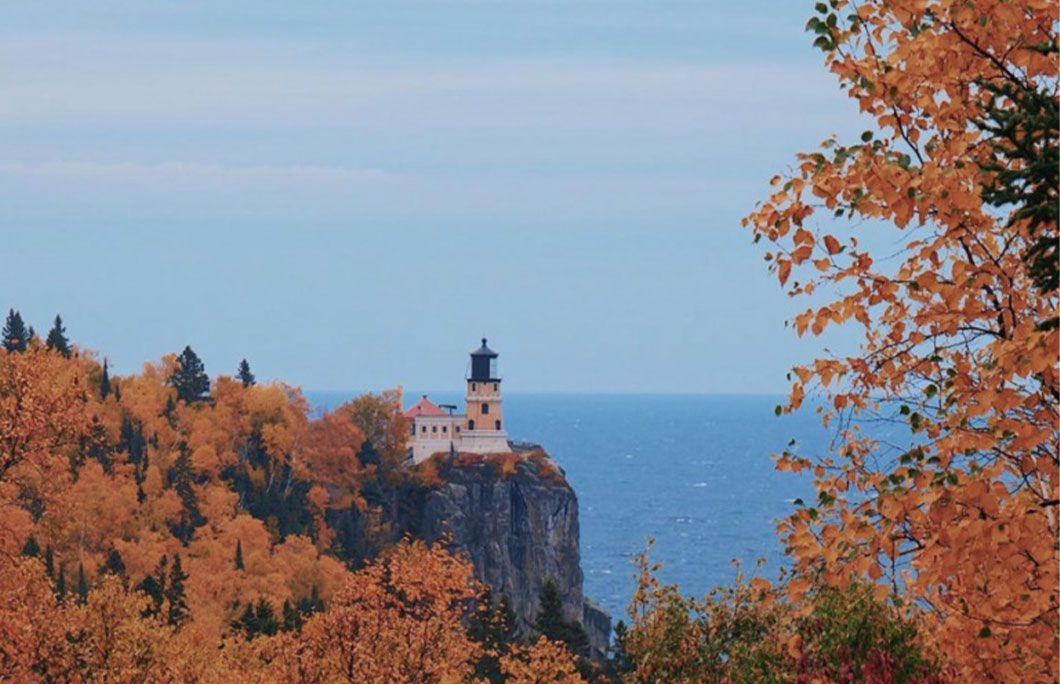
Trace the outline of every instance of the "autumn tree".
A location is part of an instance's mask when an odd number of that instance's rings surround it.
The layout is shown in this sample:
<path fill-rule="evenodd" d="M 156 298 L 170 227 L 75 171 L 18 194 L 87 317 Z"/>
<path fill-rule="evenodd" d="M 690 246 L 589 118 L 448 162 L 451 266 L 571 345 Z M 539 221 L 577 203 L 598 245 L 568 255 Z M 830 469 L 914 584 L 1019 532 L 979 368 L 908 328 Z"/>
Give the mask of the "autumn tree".
<path fill-rule="evenodd" d="M 817 583 L 840 589 L 861 581 L 874 584 L 878 595 L 928 612 L 930 628 L 964 681 L 1054 681 L 1058 667 L 1058 504 L 1060 500 L 1058 412 L 1056 250 L 1056 124 L 1058 77 L 1054 2 L 868 0 L 859 4 L 835 0 L 819 4 L 808 26 L 842 88 L 877 124 L 857 141 L 827 140 L 819 152 L 800 155 L 794 170 L 773 180 L 776 191 L 745 220 L 757 240 L 766 240 L 771 269 L 792 297 L 809 299 L 810 307 L 793 319 L 795 333 L 819 335 L 832 325 L 855 325 L 864 333 L 859 353 L 825 357 L 796 369 L 787 411 L 798 409 L 809 392 L 825 401 L 824 421 L 837 429 L 834 455 L 811 458 L 784 453 L 778 468 L 814 471 L 818 499 L 789 517 L 780 528 L 797 570 L 787 589 L 795 600 Z M 863 428 L 868 420 L 908 426 L 904 447 L 889 451 Z M 887 224 L 903 247 L 886 260 L 858 230 Z"/>
<path fill-rule="evenodd" d="M 54 323 L 47 336 L 46 341 L 46 348 L 58 352 L 69 359 L 71 352 L 68 339 L 65 334 L 65 328 L 63 325 L 61 317 L 57 314 L 55 318 Z"/>
<path fill-rule="evenodd" d="M 250 370 L 249 364 L 244 357 L 239 364 L 237 376 L 244 388 L 252 386 L 256 383 L 254 374 Z"/>
<path fill-rule="evenodd" d="M 31 336 L 30 332 L 26 327 L 19 312 L 10 308 L 2 333 L 3 337 L 3 346 L 9 352 L 22 352 L 26 350 Z"/>
<path fill-rule="evenodd" d="M 209 391 L 210 383 L 202 362 L 190 346 L 186 346 L 182 352 L 177 358 L 177 365 L 169 379 L 169 383 L 176 389 L 178 398 L 189 404 L 204 400 Z"/>

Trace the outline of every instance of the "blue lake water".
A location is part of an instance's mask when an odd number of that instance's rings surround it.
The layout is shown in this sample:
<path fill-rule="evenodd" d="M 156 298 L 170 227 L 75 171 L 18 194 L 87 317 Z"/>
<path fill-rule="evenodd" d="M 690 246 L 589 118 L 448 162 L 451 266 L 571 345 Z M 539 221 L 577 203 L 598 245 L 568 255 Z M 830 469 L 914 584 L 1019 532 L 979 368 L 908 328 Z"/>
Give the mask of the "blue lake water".
<path fill-rule="evenodd" d="M 813 499 L 811 479 L 775 471 L 770 454 L 782 451 L 794 437 L 797 452 L 808 455 L 826 452 L 829 436 L 811 410 L 791 416 L 775 417 L 774 408 L 783 398 L 771 396 L 696 395 L 505 394 L 504 416 L 511 439 L 542 444 L 565 471 L 580 500 L 582 566 L 585 574 L 584 592 L 607 608 L 615 619 L 623 618 L 634 588 L 630 556 L 644 549 L 649 536 L 656 540 L 650 555 L 663 563 L 662 580 L 679 584 L 685 593 L 701 595 L 713 586 L 730 581 L 736 572 L 730 559 L 739 559 L 750 569 L 758 557 L 770 561 L 764 572 L 771 577 L 783 561 L 782 549 L 776 538 L 774 521 L 793 510 L 793 498 Z M 306 392 L 312 405 L 330 409 L 356 393 Z M 463 404 L 462 393 L 431 393 L 432 401 Z M 406 392 L 406 403 L 419 394 Z"/>

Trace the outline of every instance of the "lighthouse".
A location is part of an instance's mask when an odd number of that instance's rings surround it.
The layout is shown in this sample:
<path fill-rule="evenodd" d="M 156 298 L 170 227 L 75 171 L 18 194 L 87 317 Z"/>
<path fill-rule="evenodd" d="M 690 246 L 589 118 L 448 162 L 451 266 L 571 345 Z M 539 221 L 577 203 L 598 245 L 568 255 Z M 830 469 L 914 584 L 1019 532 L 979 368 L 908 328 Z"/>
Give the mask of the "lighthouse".
<path fill-rule="evenodd" d="M 466 399 L 466 417 L 460 445 L 461 450 L 473 453 L 498 453 L 510 451 L 503 419 L 501 393 L 501 379 L 497 366 L 498 353 L 489 348 L 486 338 L 482 338 L 480 347 L 470 352 L 470 369 L 466 379 L 467 386 Z"/>
<path fill-rule="evenodd" d="M 487 346 L 487 338 L 481 338 L 481 346 L 471 352 L 469 370 L 466 376 L 466 410 L 464 414 L 453 414 L 454 405 L 435 405 L 425 394 L 420 401 L 404 412 L 410 423 L 410 459 L 412 463 L 420 463 L 434 454 L 458 452 L 483 454 L 509 453 L 513 449 L 509 443 L 502 412 L 501 381 L 497 366 L 498 354 Z"/>

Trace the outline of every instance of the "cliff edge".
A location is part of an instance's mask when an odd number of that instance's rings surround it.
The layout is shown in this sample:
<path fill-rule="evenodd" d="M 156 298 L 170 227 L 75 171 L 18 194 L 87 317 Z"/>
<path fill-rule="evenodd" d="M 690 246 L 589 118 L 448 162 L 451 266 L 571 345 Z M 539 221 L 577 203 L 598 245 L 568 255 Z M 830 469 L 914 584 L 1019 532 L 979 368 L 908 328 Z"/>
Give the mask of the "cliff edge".
<path fill-rule="evenodd" d="M 529 458 L 506 455 L 501 462 L 471 458 L 441 459 L 442 484 L 425 494 L 416 526 L 421 536 L 431 542 L 450 534 L 453 549 L 466 551 L 474 565 L 476 577 L 492 587 L 495 595 L 507 594 L 523 634 L 530 632 L 538 609 L 540 592 L 547 581 L 554 580 L 563 602 L 564 618 L 581 623 L 589 639 L 592 658 L 603 658 L 610 641 L 611 618 L 601 607 L 584 597 L 582 589 L 583 575 L 580 565 L 578 503 L 576 495 L 558 467 L 538 448 Z"/>

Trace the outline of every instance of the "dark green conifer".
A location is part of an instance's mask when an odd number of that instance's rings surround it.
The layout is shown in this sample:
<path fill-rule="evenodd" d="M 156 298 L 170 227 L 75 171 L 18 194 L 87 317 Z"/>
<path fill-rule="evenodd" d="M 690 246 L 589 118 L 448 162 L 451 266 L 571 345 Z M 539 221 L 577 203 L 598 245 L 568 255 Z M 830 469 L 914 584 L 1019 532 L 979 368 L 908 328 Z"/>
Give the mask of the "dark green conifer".
<path fill-rule="evenodd" d="M 38 557 L 40 553 L 40 549 L 37 541 L 33 535 L 30 535 L 26 541 L 21 552 L 23 556 L 32 557 Z"/>
<path fill-rule="evenodd" d="M 49 578 L 54 578 L 54 554 L 52 546 L 50 544 L 46 546 L 44 557 L 45 569 Z"/>
<path fill-rule="evenodd" d="M 10 308 L 2 333 L 3 337 L 3 346 L 9 352 L 21 352 L 25 351 L 31 337 L 31 331 L 27 329 L 19 312 Z"/>
<path fill-rule="evenodd" d="M 78 564 L 78 571 L 76 591 L 78 598 L 78 602 L 82 604 L 86 601 L 89 588 L 84 570 L 83 562 Z"/>
<path fill-rule="evenodd" d="M 303 622 L 301 615 L 289 599 L 285 599 L 282 608 L 282 630 L 286 632 L 300 630 Z"/>
<path fill-rule="evenodd" d="M 143 611 L 143 617 L 160 616 L 165 597 L 168 563 L 168 558 L 164 554 L 160 559 L 153 572 L 141 581 L 136 588 L 143 593 L 150 599 L 150 603 Z"/>
<path fill-rule="evenodd" d="M 111 574 L 124 578 L 126 569 L 122 558 L 117 549 L 112 549 L 108 555 L 102 570 L 103 574 Z"/>
<path fill-rule="evenodd" d="M 102 399 L 105 399 L 110 394 L 111 386 L 109 375 L 108 363 L 106 359 L 104 360 L 102 376 L 100 383 L 100 394 Z"/>
<path fill-rule="evenodd" d="M 240 362 L 237 376 L 242 383 L 244 387 L 249 387 L 256 384 L 255 377 L 251 371 L 247 361 L 244 357 Z"/>
<path fill-rule="evenodd" d="M 550 579 L 544 585 L 540 594 L 540 601 L 539 610 L 534 626 L 537 632 L 551 640 L 564 642 L 572 652 L 581 656 L 587 656 L 589 649 L 588 637 L 579 623 L 575 621 L 567 621 L 562 614 L 562 601 L 555 582 Z"/>
<path fill-rule="evenodd" d="M 60 600 L 64 599 L 66 592 L 65 566 L 60 565 L 57 580 L 56 578 L 55 590 L 57 595 Z"/>
<path fill-rule="evenodd" d="M 237 540 L 237 544 L 235 552 L 235 568 L 241 571 L 245 569 L 242 548 L 241 544 L 241 540 Z"/>
<path fill-rule="evenodd" d="M 188 610 L 185 592 L 185 582 L 188 576 L 182 569 L 180 555 L 176 554 L 174 558 L 170 571 L 168 585 L 165 590 L 165 596 L 169 604 L 167 620 L 168 624 L 178 626 L 184 623 L 188 616 Z"/>
<path fill-rule="evenodd" d="M 279 631 L 280 625 L 272 606 L 265 598 L 259 598 L 255 612 L 255 618 L 258 633 L 268 636 L 274 635 Z"/>
<path fill-rule="evenodd" d="M 177 367 L 169 379 L 169 383 L 176 389 L 178 397 L 189 404 L 206 399 L 209 391 L 210 383 L 208 376 L 205 372 L 203 363 L 190 347 L 186 347 L 177 359 Z"/>
<path fill-rule="evenodd" d="M 47 349 L 56 351 L 69 359 L 71 353 L 68 339 L 65 335 L 65 327 L 63 326 L 61 318 L 57 313 L 53 326 L 49 332 L 46 341 L 46 345 Z"/>
<path fill-rule="evenodd" d="M 258 633 L 256 617 L 253 604 L 249 601 L 245 607 L 239 618 L 232 622 L 231 626 L 242 633 L 247 640 L 251 639 Z"/>

